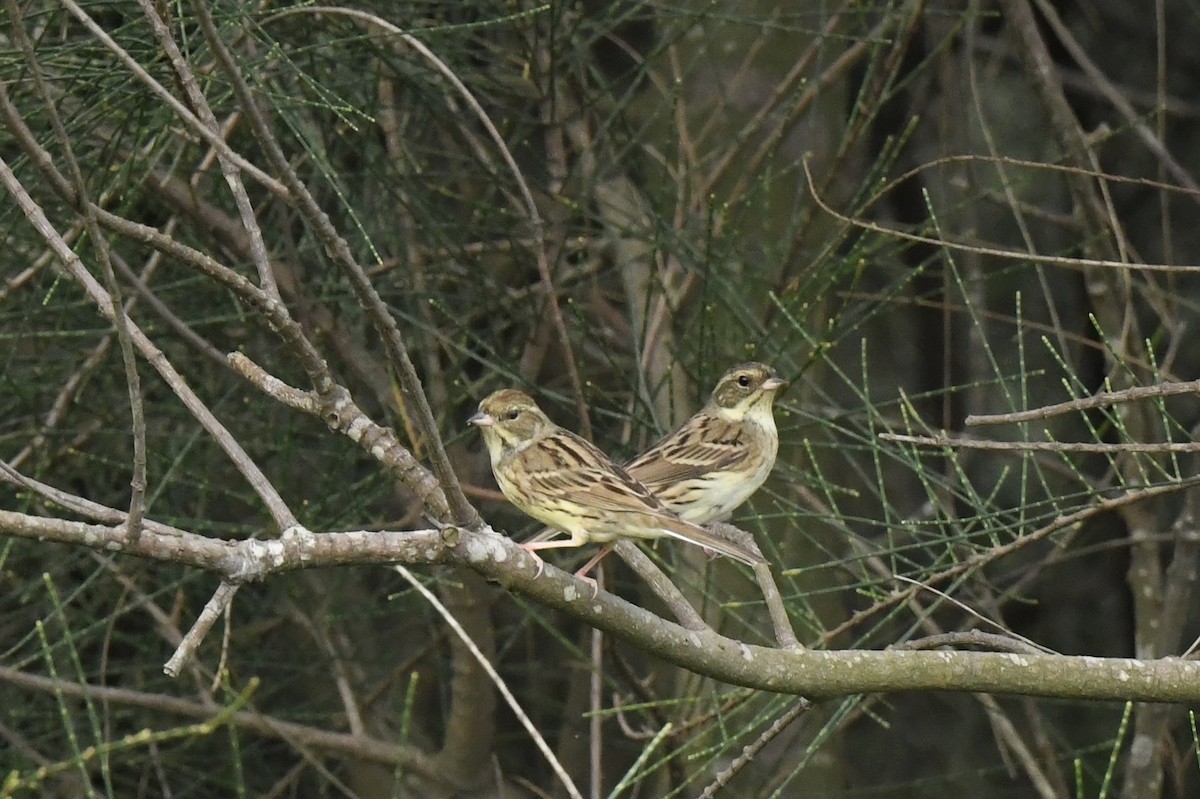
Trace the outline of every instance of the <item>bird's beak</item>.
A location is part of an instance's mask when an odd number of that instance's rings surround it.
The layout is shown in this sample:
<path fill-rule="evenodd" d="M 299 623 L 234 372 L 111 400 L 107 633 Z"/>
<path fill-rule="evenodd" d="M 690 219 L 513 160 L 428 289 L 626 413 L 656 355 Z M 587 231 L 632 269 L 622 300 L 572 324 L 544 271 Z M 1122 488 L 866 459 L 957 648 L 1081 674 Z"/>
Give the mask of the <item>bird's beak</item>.
<path fill-rule="evenodd" d="M 489 427 L 495 425 L 495 419 L 488 414 L 482 411 L 478 411 L 468 419 L 468 424 L 474 425 L 478 427 Z"/>
<path fill-rule="evenodd" d="M 762 383 L 762 389 L 768 391 L 784 388 L 790 384 L 785 380 L 777 376 L 771 376 Z"/>

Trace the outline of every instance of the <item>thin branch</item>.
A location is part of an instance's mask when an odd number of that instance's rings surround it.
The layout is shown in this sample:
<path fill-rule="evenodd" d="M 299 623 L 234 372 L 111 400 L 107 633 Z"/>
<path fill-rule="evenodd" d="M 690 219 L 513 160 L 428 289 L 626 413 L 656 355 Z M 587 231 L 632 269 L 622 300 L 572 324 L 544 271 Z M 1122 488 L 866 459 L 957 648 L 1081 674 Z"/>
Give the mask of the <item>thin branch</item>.
<path fill-rule="evenodd" d="M 263 502 L 276 525 L 283 531 L 298 525 L 294 515 L 271 483 L 236 440 L 216 418 L 162 353 L 133 322 L 129 320 L 129 331 L 134 344 L 201 425 L 228 456 Z M 18 203 L 29 222 L 55 252 L 65 268 L 81 285 L 85 292 L 111 322 L 113 310 L 112 299 L 107 292 L 90 274 L 17 179 L 6 161 L 0 157 L 0 180 Z"/>
<path fill-rule="evenodd" d="M 119 253 L 113 252 L 112 257 L 113 264 L 132 288 L 137 297 L 144 301 L 155 314 L 185 342 L 211 362 L 223 368 L 231 368 L 225 355 L 199 334 L 173 312 L 146 283 L 144 278 L 136 274 L 132 268 Z M 161 260 L 161 253 L 156 251 L 152 256 L 153 261 Z"/>
<path fill-rule="evenodd" d="M 768 728 L 753 742 L 745 747 L 741 753 L 698 795 L 698 799 L 713 799 L 721 789 L 725 788 L 732 779 L 741 769 L 753 761 L 771 741 L 775 740 L 793 722 L 812 708 L 814 704 L 801 696 L 783 713 L 771 722 Z"/>
<path fill-rule="evenodd" d="M 457 620 L 439 600 L 405 567 L 397 565 L 395 569 L 438 612 L 472 654 L 503 697 L 519 721 L 529 734 L 537 748 L 545 758 L 568 793 L 575 799 L 584 799 L 562 765 L 513 694 L 504 680 L 478 648 Z"/>
<path fill-rule="evenodd" d="M 8 463 L 0 461 L 0 480 L 29 491 L 39 496 L 69 512 L 97 521 L 117 526 L 121 525 L 126 517 L 125 512 L 114 508 L 108 507 L 41 482 L 20 473 Z M 146 520 L 145 526 L 158 534 L 176 537 L 186 534 L 183 530 L 151 520 Z"/>
<path fill-rule="evenodd" d="M 285 383 L 267 372 L 242 353 L 232 353 L 228 359 L 235 370 L 267 395 L 291 408 L 322 418 L 332 430 L 348 437 L 378 461 L 386 469 L 414 491 L 419 501 L 439 519 L 448 517 L 450 513 L 445 494 L 439 481 L 418 462 L 409 450 L 401 445 L 393 429 L 377 425 L 354 401 L 348 390 L 338 384 L 324 393 L 302 391 Z"/>
<path fill-rule="evenodd" d="M 1158 443 L 1126 442 L 1107 443 L 1103 442 L 1012 441 L 992 440 L 957 437 L 942 434 L 930 436 L 887 433 L 879 433 L 878 438 L 884 441 L 932 447 L 997 451 L 1030 451 L 1105 453 L 1183 453 L 1200 452 L 1200 442 L 1162 442 Z"/>
<path fill-rule="evenodd" d="M 1060 799 L 1066 794 L 1058 793 L 1028 744 L 1027 737 L 1021 734 L 995 698 L 987 694 L 976 694 L 975 698 L 982 705 L 995 734 L 1008 748 L 1001 751 L 1002 756 L 1007 760 L 1006 752 L 1012 750 L 1041 799 Z"/>
<path fill-rule="evenodd" d="M 121 47 L 73 0 L 62 0 L 63 5 L 75 16 L 94 37 L 108 48 L 129 71 L 133 76 L 150 89 L 152 93 L 171 108 L 180 121 L 184 122 L 190 130 L 202 138 L 226 158 L 251 175 L 262 185 L 283 201 L 290 201 L 287 189 L 283 184 L 260 169 L 232 150 L 220 134 L 200 121 L 191 110 L 178 100 Z"/>
<path fill-rule="evenodd" d="M 1147 386 L 1138 386 L 1116 391 L 1103 391 L 1090 396 L 1028 410 L 1004 414 L 970 415 L 965 420 L 966 426 L 977 426 L 1016 423 L 1046 419 L 1060 414 L 1071 413 L 1145 399 L 1189 394 L 1200 395 L 1200 380 L 1184 382 L 1161 383 Z"/>
<path fill-rule="evenodd" d="M 1157 263 L 1135 263 L 1106 259 L 1080 258 L 1046 255 L 1017 250 L 983 246 L 953 240 L 944 236 L 937 238 L 908 233 L 902 230 L 847 216 L 835 210 L 818 194 L 807 158 L 802 163 L 809 190 L 814 201 L 821 209 L 834 218 L 850 226 L 906 241 L 975 254 L 1025 262 L 1046 263 L 1077 269 L 1096 267 L 1133 271 L 1159 271 L 1180 274 L 1200 271 L 1200 265 L 1188 265 Z"/>
<path fill-rule="evenodd" d="M 284 177 L 294 204 L 309 224 L 331 258 L 348 278 L 361 304 L 381 336 L 394 366 L 405 399 L 412 402 L 416 411 L 414 415 L 428 451 L 433 471 L 444 490 L 454 523 L 470 527 L 482 526 L 482 518 L 466 499 L 447 455 L 433 415 L 397 324 L 346 242 L 296 172 L 274 135 L 269 121 L 259 108 L 233 56 L 216 27 L 207 3 L 197 0 L 193 4 L 201 29 L 232 86 L 261 146 L 273 168 Z"/>
<path fill-rule="evenodd" d="M 136 359 L 130 339 L 130 323 L 114 271 L 107 238 L 102 235 L 87 194 L 87 186 L 68 133 L 43 77 L 41 66 L 25 28 L 21 10 L 15 0 L 6 0 L 14 37 L 18 42 L 33 80 L 36 94 L 40 97 L 66 164 L 73 191 L 83 209 L 84 223 L 95 250 L 106 285 L 110 307 L 103 315 L 113 322 L 122 358 L 130 406 L 133 446 L 130 482 L 130 497 L 126 527 L 128 535 L 135 538 L 140 534 L 144 517 L 147 485 L 146 425 L 142 394 Z"/>
<path fill-rule="evenodd" d="M 214 623 L 230 606 L 239 586 L 223 580 L 193 623 L 192 628 L 186 633 L 174 652 L 163 667 L 164 673 L 173 678 L 178 676 L 181 668 L 194 654 L 200 643 Z"/>
<path fill-rule="evenodd" d="M 640 547 L 631 541 L 621 540 L 616 543 L 615 551 L 650 587 L 655 596 L 668 608 L 679 623 L 687 629 L 706 629 L 708 626 L 682 593 Z"/>
<path fill-rule="evenodd" d="M 755 578 L 762 594 L 771 620 L 776 640 L 779 646 L 788 649 L 804 649 L 803 645 L 798 641 L 769 562 L 754 565 Z M 713 533 L 734 541 L 758 554 L 762 554 L 753 535 L 731 524 L 720 522 L 713 522 L 706 526 Z"/>
<path fill-rule="evenodd" d="M 193 73 L 166 24 L 159 14 L 154 3 L 149 0 L 139 0 L 139 4 L 176 75 L 191 105 L 204 125 L 223 140 L 225 133 L 216 118 Z M 260 285 L 267 294 L 278 299 L 280 297 L 263 238 L 252 203 L 240 176 L 238 165 L 224 155 L 221 150 L 216 150 L 220 166 L 238 210 L 243 229 L 250 239 L 250 253 L 258 272 Z"/>
<path fill-rule="evenodd" d="M 920 589 L 931 592 L 945 601 L 961 609 L 968 615 L 986 625 L 1000 630 L 1002 634 L 1021 642 L 1025 647 L 1024 651 L 1029 651 L 1056 654 L 1056 652 L 1010 630 L 993 620 L 985 616 L 960 600 L 938 589 L 902 575 L 895 575 L 896 580 L 911 584 Z M 1002 652 L 1005 647 L 998 647 Z"/>
<path fill-rule="evenodd" d="M 1047 654 L 1046 650 L 1027 641 L 1006 635 L 987 633 L 977 630 L 969 630 L 935 634 L 892 645 L 888 649 L 927 650 L 948 647 L 960 648 L 969 647 L 998 652 L 1010 652 L 1018 654 Z"/>
<path fill-rule="evenodd" d="M 787 649 L 805 649 L 804 645 L 800 643 L 791 624 L 791 620 L 776 582 L 769 563 L 754 565 L 756 581 L 760 588 L 770 617 L 776 641 L 780 647 Z"/>
<path fill-rule="evenodd" d="M 233 714 L 227 721 L 236 728 L 267 737 L 285 740 L 295 746 L 311 747 L 332 753 L 393 767 L 400 766 L 430 778 L 438 778 L 431 758 L 412 747 L 398 746 L 388 741 L 336 732 L 274 718 L 255 711 L 242 710 Z M 157 693 L 71 682 L 23 672 L 6 666 L 0 666 L 0 682 L 19 688 L 67 697 L 92 699 L 123 707 L 137 707 L 187 718 L 210 719 L 218 713 L 212 706 Z"/>

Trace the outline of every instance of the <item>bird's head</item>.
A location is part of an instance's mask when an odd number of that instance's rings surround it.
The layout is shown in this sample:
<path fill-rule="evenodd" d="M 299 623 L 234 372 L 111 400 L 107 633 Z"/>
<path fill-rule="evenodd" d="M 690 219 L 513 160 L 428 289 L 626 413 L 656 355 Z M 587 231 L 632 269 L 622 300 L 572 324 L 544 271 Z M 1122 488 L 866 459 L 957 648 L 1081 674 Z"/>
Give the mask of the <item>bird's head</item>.
<path fill-rule="evenodd" d="M 761 363 L 749 362 L 736 365 L 727 371 L 718 382 L 711 396 L 710 406 L 722 416 L 732 420 L 740 420 L 748 413 L 765 412 L 769 415 L 778 390 L 788 385 L 787 381 L 781 378 L 772 367 Z"/>
<path fill-rule="evenodd" d="M 518 451 L 536 440 L 555 426 L 529 395 L 514 389 L 502 389 L 491 394 L 480 402 L 479 409 L 467 422 L 479 427 L 490 452 L 494 458 L 506 450 Z"/>

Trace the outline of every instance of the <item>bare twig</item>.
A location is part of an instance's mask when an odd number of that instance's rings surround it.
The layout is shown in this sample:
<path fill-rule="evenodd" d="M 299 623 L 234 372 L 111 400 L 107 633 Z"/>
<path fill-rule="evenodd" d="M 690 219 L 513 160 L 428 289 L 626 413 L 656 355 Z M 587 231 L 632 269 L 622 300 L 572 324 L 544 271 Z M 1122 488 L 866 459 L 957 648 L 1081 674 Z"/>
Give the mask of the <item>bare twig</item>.
<path fill-rule="evenodd" d="M 297 525 L 296 518 L 271 483 L 236 440 L 204 404 L 158 348 L 130 320 L 129 329 L 131 340 L 207 432 L 226 453 L 264 503 L 276 524 L 284 531 Z M 85 292 L 108 319 L 114 310 L 111 296 L 87 271 L 19 181 L 4 159 L 0 159 L 0 180 L 17 202 L 31 224 L 53 249 L 67 270 L 81 285 Z"/>
<path fill-rule="evenodd" d="M 42 100 L 63 157 L 74 193 L 83 207 L 84 223 L 96 252 L 107 289 L 110 308 L 102 312 L 114 325 L 124 368 L 130 407 L 133 447 L 131 468 L 129 509 L 126 524 L 127 535 L 135 538 L 140 534 L 144 515 L 147 484 L 146 429 L 143 401 L 137 364 L 130 338 L 129 321 L 114 272 L 107 238 L 102 235 L 88 199 L 87 186 L 68 133 L 43 77 L 33 44 L 26 33 L 20 8 L 14 0 L 6 0 L 13 33 L 25 57 L 37 94 Z"/>
<path fill-rule="evenodd" d="M 754 570 L 756 581 L 763 596 L 772 624 L 778 646 L 789 649 L 804 649 L 803 645 L 798 641 L 769 563 L 756 564 Z M 707 525 L 710 531 L 725 538 L 732 540 L 761 555 L 761 551 L 751 534 L 731 524 L 720 522 L 714 522 Z"/>
<path fill-rule="evenodd" d="M 463 494 L 456 475 L 450 463 L 416 371 L 396 322 L 344 239 L 295 171 L 274 135 L 270 122 L 260 109 L 233 55 L 217 30 L 208 5 L 201 0 L 193 4 L 201 29 L 233 88 L 258 140 L 273 168 L 283 176 L 293 201 L 324 245 L 331 258 L 348 278 L 364 309 L 382 338 L 394 366 L 405 398 L 413 404 L 415 420 L 427 447 L 433 471 L 444 491 L 454 523 L 472 527 L 482 526 L 482 520 Z"/>
<path fill-rule="evenodd" d="M 724 788 L 743 767 L 752 762 L 767 745 L 785 731 L 789 725 L 812 708 L 813 702 L 801 697 L 783 713 L 773 720 L 766 730 L 754 741 L 743 749 L 742 753 L 737 757 L 698 795 L 699 799 L 709 799 L 718 795 L 719 791 Z"/>
<path fill-rule="evenodd" d="M 947 249 L 1019 261 L 1051 264 L 1077 269 L 1096 267 L 1134 271 L 1159 271 L 1177 273 L 1200 272 L 1200 266 L 1162 263 L 1133 263 L 1110 259 L 1080 258 L 1046 255 L 1017 250 L 983 246 L 954 240 L 946 237 L 937 238 L 908 233 L 902 230 L 847 216 L 836 211 L 820 196 L 814 183 L 807 158 L 802 164 L 813 200 L 826 213 L 848 225 L 905 241 L 927 244 Z"/>
<path fill-rule="evenodd" d="M 564 787 L 574 799 L 583 799 L 582 795 L 533 723 L 501 677 L 489 661 L 483 655 L 470 637 L 456 619 L 438 599 L 407 569 L 397 564 L 396 571 L 407 580 L 442 617 L 477 660 L 485 672 L 529 734 L 538 749 L 546 759 Z"/>
<path fill-rule="evenodd" d="M 1027 737 L 1021 734 L 1012 720 L 1004 711 L 995 698 L 987 694 L 976 694 L 975 698 L 982 705 L 995 734 L 1009 749 L 1001 751 L 1012 751 L 1041 799 L 1060 799 L 1064 794 L 1058 792 L 1033 751 L 1029 747 Z"/>
<path fill-rule="evenodd" d="M 430 778 L 438 777 L 430 757 L 413 748 L 372 738 L 336 732 L 274 718 L 254 711 L 241 710 L 233 714 L 227 721 L 237 728 L 272 738 L 283 739 L 295 745 L 311 747 L 388 766 L 399 765 Z M 91 698 L 126 707 L 138 707 L 188 718 L 210 719 L 217 713 L 212 706 L 185 700 L 163 694 L 65 681 L 23 672 L 7 667 L 0 667 L 0 682 L 21 688 L 74 698 Z"/>
<path fill-rule="evenodd" d="M 1046 650 L 1025 640 L 1006 635 L 982 632 L 978 630 L 968 630 L 934 634 L 891 645 L 889 649 L 924 650 L 951 647 L 960 648 L 967 647 L 984 649 L 997 652 L 1011 652 L 1021 654 L 1045 654 Z"/>
<path fill-rule="evenodd" d="M 133 289 L 136 296 L 145 302 L 180 338 L 213 363 L 225 368 L 229 368 L 229 364 L 224 354 L 217 349 L 175 314 L 151 289 L 146 282 L 146 278 L 137 275 L 132 268 L 118 253 L 113 252 L 112 261 L 117 270 Z M 154 252 L 151 260 L 156 261 L 161 258 L 161 253 Z"/>
<path fill-rule="evenodd" d="M 1115 391 L 1103 391 L 1090 396 L 1028 410 L 1004 414 L 970 415 L 965 420 L 966 426 L 974 426 L 1016 423 L 1046 419 L 1058 415 L 1146 399 L 1189 394 L 1200 395 L 1200 380 L 1172 383 L 1162 383 L 1146 386 L 1137 386 Z"/>
<path fill-rule="evenodd" d="M 805 649 L 799 641 L 794 631 L 780 592 L 776 583 L 769 564 L 763 563 L 754 566 L 756 580 L 763 595 L 768 612 L 771 619 L 775 637 L 779 646 L 786 649 Z"/>
<path fill-rule="evenodd" d="M 968 615 L 984 624 L 1002 631 L 1003 635 L 1021 643 L 1025 647 L 1020 651 L 1028 651 L 1050 653 L 1054 652 L 1021 635 L 1015 633 L 993 620 L 983 615 L 965 603 L 937 589 L 902 575 L 895 575 L 896 580 L 909 583 L 920 589 L 930 592 L 961 609 Z M 1007 647 L 999 647 L 1002 651 Z M 1003 637 L 998 635 L 994 637 Z"/>
<path fill-rule="evenodd" d="M 108 507 L 41 482 L 20 473 L 7 463 L 0 461 L 0 480 L 38 495 L 72 513 L 120 527 L 126 517 L 125 512 L 117 509 Z M 145 524 L 146 528 L 165 536 L 180 536 L 185 534 L 183 530 L 151 520 L 146 520 Z"/>
<path fill-rule="evenodd" d="M 196 649 L 214 623 L 230 606 L 239 586 L 227 581 L 222 581 L 176 649 L 164 665 L 163 670 L 168 676 L 177 677 L 182 666 L 193 656 Z"/>
<path fill-rule="evenodd" d="M 173 36 L 151 0 L 139 0 L 139 4 L 188 98 L 190 104 L 202 123 L 214 134 L 224 140 L 224 134 L 186 59 L 180 51 Z M 241 179 L 238 166 L 221 151 L 216 149 L 219 163 L 237 207 L 243 228 L 250 240 L 250 252 L 259 276 L 259 284 L 268 295 L 276 298 L 280 297 L 263 238 L 252 203 Z"/>
<path fill-rule="evenodd" d="M 1133 441 L 1109 443 L 1105 442 L 1012 441 L 979 439 L 951 436 L 943 434 L 930 436 L 884 433 L 879 433 L 879 440 L 933 447 L 998 451 L 1031 451 L 1105 453 L 1179 453 L 1200 452 L 1200 442 L 1158 442 L 1146 443 Z"/>
<path fill-rule="evenodd" d="M 354 401 L 348 390 L 341 386 L 333 386 L 323 393 L 302 391 L 289 385 L 269 374 L 242 353 L 232 353 L 228 359 L 236 371 L 269 396 L 292 408 L 321 418 L 333 430 L 348 437 L 376 459 L 391 473 L 412 489 L 422 503 L 438 518 L 446 518 L 450 513 L 445 494 L 439 481 L 416 460 L 411 452 L 400 444 L 393 430 L 376 424 Z"/>
<path fill-rule="evenodd" d="M 708 626 L 682 593 L 645 553 L 633 541 L 621 540 L 615 546 L 616 552 L 650 587 L 655 596 L 666 605 L 679 623 L 687 629 L 706 629 Z"/>
<path fill-rule="evenodd" d="M 112 51 L 121 63 L 160 100 L 171 108 L 180 121 L 184 122 L 191 130 L 278 197 L 285 201 L 289 199 L 286 187 L 280 182 L 252 164 L 239 154 L 233 151 L 219 133 L 202 122 L 182 103 L 157 81 L 133 58 L 122 48 L 73 0 L 62 0 L 64 6 L 86 27 L 90 34 Z"/>

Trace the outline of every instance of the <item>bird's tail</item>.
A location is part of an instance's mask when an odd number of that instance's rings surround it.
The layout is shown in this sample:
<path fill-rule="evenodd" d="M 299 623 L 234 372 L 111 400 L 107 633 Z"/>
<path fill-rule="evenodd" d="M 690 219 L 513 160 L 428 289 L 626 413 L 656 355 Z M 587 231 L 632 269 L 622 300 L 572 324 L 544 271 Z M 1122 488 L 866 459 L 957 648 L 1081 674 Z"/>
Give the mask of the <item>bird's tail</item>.
<path fill-rule="evenodd" d="M 663 519 L 662 531 L 669 536 L 701 546 L 749 565 L 754 566 L 767 563 L 766 559 L 757 552 L 718 536 L 695 524 L 679 519 Z"/>

